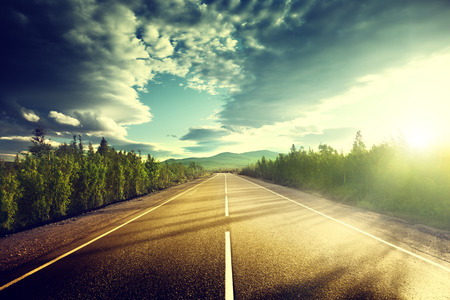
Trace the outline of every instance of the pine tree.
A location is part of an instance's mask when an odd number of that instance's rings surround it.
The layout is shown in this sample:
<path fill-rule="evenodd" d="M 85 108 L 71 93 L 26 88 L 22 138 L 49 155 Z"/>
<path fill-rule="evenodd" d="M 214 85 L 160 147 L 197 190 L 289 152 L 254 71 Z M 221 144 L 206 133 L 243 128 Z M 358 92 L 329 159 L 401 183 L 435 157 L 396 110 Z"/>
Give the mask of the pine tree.
<path fill-rule="evenodd" d="M 41 157 L 45 155 L 48 155 L 52 149 L 52 146 L 48 143 L 46 143 L 45 139 L 46 131 L 43 127 L 39 127 L 33 130 L 33 136 L 31 139 L 31 143 L 32 141 L 33 145 L 29 147 L 29 152 L 33 155 L 39 157 Z"/>
<path fill-rule="evenodd" d="M 107 142 L 105 138 L 103 136 L 102 139 L 98 148 L 98 153 L 103 156 L 109 151 L 109 147 Z"/>

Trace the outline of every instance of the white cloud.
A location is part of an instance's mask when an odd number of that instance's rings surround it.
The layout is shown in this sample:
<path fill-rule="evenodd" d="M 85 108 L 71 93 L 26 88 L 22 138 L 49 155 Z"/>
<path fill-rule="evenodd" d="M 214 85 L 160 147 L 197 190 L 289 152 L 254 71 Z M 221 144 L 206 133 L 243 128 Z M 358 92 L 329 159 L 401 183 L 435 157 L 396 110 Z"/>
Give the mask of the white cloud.
<path fill-rule="evenodd" d="M 82 82 L 88 86 L 88 90 L 95 90 L 96 101 L 81 101 L 76 109 L 81 112 L 87 111 L 105 114 L 106 118 L 114 119 L 120 124 L 138 124 L 150 121 L 151 117 L 148 107 L 142 104 L 139 100 L 135 89 L 144 90 L 147 83 L 154 75 L 150 66 L 146 60 L 149 56 L 142 41 L 136 38 L 135 34 L 139 23 L 133 11 L 121 4 L 109 4 L 87 5 L 75 13 L 79 24 L 65 35 L 69 43 L 87 52 L 93 58 L 82 63 Z M 99 43 L 99 39 L 104 41 Z"/>
<path fill-rule="evenodd" d="M 187 77 L 189 83 L 187 87 L 193 89 L 207 92 L 213 95 L 217 94 L 220 88 L 238 90 L 242 80 L 239 75 L 243 72 L 239 63 L 240 58 L 235 53 L 238 41 L 232 36 L 236 29 L 231 21 L 212 7 L 205 5 L 190 5 L 191 12 L 186 11 L 187 5 L 178 3 L 160 15 L 153 16 L 147 21 L 141 20 L 144 26 L 143 40 L 146 44 L 146 49 L 150 57 L 148 61 L 154 73 L 168 73 L 176 76 Z M 167 8 L 167 4 L 158 3 L 163 7 Z M 197 16 L 193 21 L 189 15 Z"/>
<path fill-rule="evenodd" d="M 49 116 L 49 117 L 54 119 L 60 124 L 75 126 L 81 126 L 80 121 L 74 118 L 58 112 L 54 111 L 50 111 Z"/>
<path fill-rule="evenodd" d="M 24 136 L 10 136 L 6 137 L 0 137 L 0 140 L 4 140 L 19 141 L 24 141 L 28 142 L 30 141 L 30 137 Z"/>
<path fill-rule="evenodd" d="M 21 109 L 22 115 L 27 121 L 34 122 L 38 122 L 40 119 L 40 117 L 36 115 L 37 114 L 33 111 L 28 109 L 22 108 Z"/>
<path fill-rule="evenodd" d="M 145 28 L 145 32 L 142 38 L 144 42 L 149 45 L 145 49 L 151 56 L 155 58 L 162 59 L 174 55 L 174 47 L 170 41 L 169 36 L 162 36 L 159 31 L 157 27 L 152 24 L 150 24 Z"/>
<path fill-rule="evenodd" d="M 126 128 L 116 122 L 113 118 L 107 117 L 107 113 L 99 115 L 88 112 L 74 112 L 74 114 L 83 126 L 83 130 L 90 135 L 99 136 L 113 136 L 116 138 L 124 138 L 127 134 Z"/>

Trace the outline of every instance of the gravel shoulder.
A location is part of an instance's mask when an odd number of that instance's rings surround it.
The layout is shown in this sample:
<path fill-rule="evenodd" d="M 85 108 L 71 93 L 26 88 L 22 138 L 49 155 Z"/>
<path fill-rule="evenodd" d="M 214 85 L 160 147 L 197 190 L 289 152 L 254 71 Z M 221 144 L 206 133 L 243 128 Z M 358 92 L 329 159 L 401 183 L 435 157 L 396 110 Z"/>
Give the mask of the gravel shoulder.
<path fill-rule="evenodd" d="M 409 251 L 449 268 L 450 268 L 450 231 L 447 231 L 423 225 L 414 223 L 398 218 L 339 203 L 314 194 L 304 192 L 296 189 L 278 185 L 263 181 L 258 179 L 242 176 L 244 178 L 284 196 L 290 199 L 329 216 L 381 239 Z M 340 226 L 337 222 L 335 226 Z"/>
<path fill-rule="evenodd" d="M 109 205 L 100 209 L 85 213 L 81 215 L 57 222 L 13 234 L 0 238 L 0 272 L 5 272 L 37 259 L 49 253 L 67 246 L 73 244 L 73 248 L 79 246 L 83 240 L 90 236 L 96 237 L 108 231 L 113 224 L 120 224 L 152 206 L 164 201 L 197 184 L 206 179 L 198 179 L 193 181 L 175 186 L 140 197 L 125 201 Z"/>

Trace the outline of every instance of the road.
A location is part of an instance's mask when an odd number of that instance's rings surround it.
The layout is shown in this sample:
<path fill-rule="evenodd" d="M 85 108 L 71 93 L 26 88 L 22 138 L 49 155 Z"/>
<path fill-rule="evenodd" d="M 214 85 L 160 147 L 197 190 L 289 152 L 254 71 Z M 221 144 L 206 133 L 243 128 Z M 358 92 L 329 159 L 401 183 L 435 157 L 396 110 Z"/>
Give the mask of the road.
<path fill-rule="evenodd" d="M 296 192 L 275 191 L 259 181 L 228 174 L 217 174 L 173 197 L 157 203 L 129 219 L 97 235 L 96 239 L 86 240 L 63 252 L 48 255 L 47 265 L 44 257 L 2 277 L 0 299 L 233 299 L 287 299 L 291 298 L 338 299 L 346 298 L 391 299 L 450 299 L 450 271 L 448 262 L 399 245 L 385 237 L 370 233 L 371 224 L 351 223 L 346 208 L 323 206 L 303 198 Z"/>

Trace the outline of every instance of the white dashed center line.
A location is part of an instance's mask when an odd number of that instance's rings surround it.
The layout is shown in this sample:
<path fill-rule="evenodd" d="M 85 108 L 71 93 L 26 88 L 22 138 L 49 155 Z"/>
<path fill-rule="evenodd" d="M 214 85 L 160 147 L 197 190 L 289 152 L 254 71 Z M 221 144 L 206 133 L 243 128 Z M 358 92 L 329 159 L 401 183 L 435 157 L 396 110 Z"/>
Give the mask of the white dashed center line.
<path fill-rule="evenodd" d="M 231 255 L 231 247 L 230 232 L 228 231 L 226 232 L 225 233 L 225 255 L 226 259 L 225 262 L 225 299 L 228 300 L 234 299 L 233 284 L 232 264 Z"/>
<path fill-rule="evenodd" d="M 227 177 L 225 173 L 225 216 L 228 217 L 229 215 L 228 203 L 227 188 Z"/>

